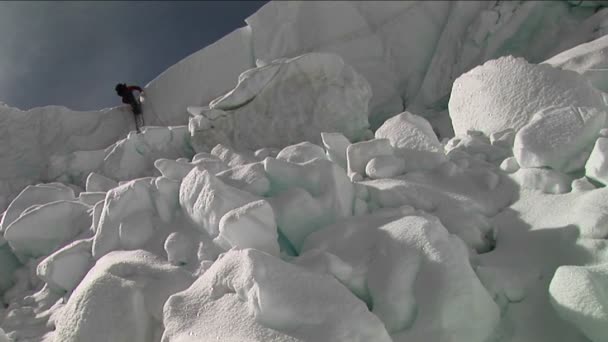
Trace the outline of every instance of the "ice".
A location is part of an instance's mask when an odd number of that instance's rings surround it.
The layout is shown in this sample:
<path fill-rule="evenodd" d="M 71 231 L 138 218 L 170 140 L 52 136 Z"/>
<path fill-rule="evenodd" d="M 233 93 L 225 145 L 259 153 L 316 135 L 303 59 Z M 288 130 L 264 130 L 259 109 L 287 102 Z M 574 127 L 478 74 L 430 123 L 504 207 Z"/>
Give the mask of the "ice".
<path fill-rule="evenodd" d="M 102 174 L 116 180 L 128 180 L 152 175 L 154 168 L 154 162 L 161 158 L 176 159 L 183 156 L 192 157 L 194 153 L 188 141 L 188 131 L 186 126 L 180 126 L 176 127 L 146 127 L 141 134 L 130 134 L 127 138 L 120 141 L 109 148 L 102 167 Z"/>
<path fill-rule="evenodd" d="M 7 290 L 11 288 L 14 284 L 14 277 L 13 275 L 15 271 L 19 266 L 19 262 L 15 256 L 12 252 L 9 245 L 0 241 L 0 296 Z M 1 309 L 0 312 L 1 315 Z"/>
<path fill-rule="evenodd" d="M 0 104 L 0 125 L 1 129 L 0 156 L 0 162 L 3 166 L 0 173 L 0 210 L 4 210 L 9 203 L 24 187 L 44 180 L 50 163 L 51 156 L 68 154 L 75 151 L 90 151 L 102 149 L 113 143 L 126 135 L 130 127 L 134 126 L 132 118 L 124 108 L 114 108 L 95 111 L 75 111 L 59 106 L 48 106 L 36 108 L 26 111 Z M 6 202 L 2 204 L 2 196 Z"/>
<path fill-rule="evenodd" d="M 581 236 L 598 239 L 604 239 L 608 238 L 608 206 L 606 200 L 608 200 L 608 189 L 601 188 L 599 189 L 589 189 L 593 191 L 586 191 L 581 197 L 577 199 L 573 206 L 572 223 L 576 224 L 579 228 Z"/>
<path fill-rule="evenodd" d="M 182 125 L 187 123 L 188 119 L 187 106 L 203 106 L 232 88 L 235 80 L 241 72 L 254 66 L 251 42 L 251 28 L 244 27 L 236 30 L 214 43 L 199 51 L 194 53 L 168 69 L 146 85 L 143 107 L 146 122 L 155 125 Z"/>
<path fill-rule="evenodd" d="M 538 65 L 528 63 L 525 59 L 508 56 L 489 61 L 460 76 L 454 83 L 449 103 L 449 112 L 456 135 L 464 135 L 469 130 L 478 130 L 488 135 L 510 128 L 518 130 L 527 124 L 534 114 L 549 107 L 592 107 L 604 112 L 606 107 L 601 94 L 590 83 L 576 72 L 554 68 L 546 64 Z"/>
<path fill-rule="evenodd" d="M 406 168 L 406 162 L 402 159 L 393 155 L 382 155 L 384 156 L 373 157 L 367 164 L 365 170 L 365 174 L 373 179 L 386 178 L 391 178 L 399 175 L 405 172 Z"/>
<path fill-rule="evenodd" d="M 594 87 L 604 92 L 608 91 L 608 83 L 605 78 L 606 69 L 608 66 L 608 61 L 606 58 L 606 54 L 608 47 L 608 36 L 603 36 L 599 38 L 576 46 L 568 50 L 562 52 L 543 62 L 565 70 L 572 70 L 582 75 L 592 83 Z"/>
<path fill-rule="evenodd" d="M 390 156 L 394 154 L 393 149 L 388 139 L 374 139 L 372 140 L 360 142 L 349 145 L 346 151 L 347 157 L 347 168 L 350 179 L 357 178 L 362 179 L 365 175 L 366 164 L 372 159 L 379 156 Z"/>
<path fill-rule="evenodd" d="M 44 204 L 37 207 L 32 207 L 9 225 L 4 232 L 4 236 L 15 253 L 23 258 L 44 256 L 49 254 L 87 229 L 91 224 L 91 218 L 88 212 L 89 206 L 79 202 L 73 201 L 56 201 L 50 203 Z"/>
<path fill-rule="evenodd" d="M 162 309 L 167 298 L 174 293 L 184 290 L 193 282 L 192 276 L 182 269 L 168 264 L 153 254 L 139 250 L 140 251 L 120 251 L 109 253 L 98 261 L 76 288 L 57 319 L 54 340 L 67 342 L 74 341 L 124 341 L 145 342 L 157 340 L 162 332 Z"/>
<path fill-rule="evenodd" d="M 339 133 L 332 133 L 322 132 L 321 136 L 326 152 L 328 159 L 342 167 L 343 169 L 347 169 L 347 158 L 346 151 L 348 147 L 351 143 L 343 134 Z"/>
<path fill-rule="evenodd" d="M 86 183 L 85 188 L 87 192 L 106 192 L 113 188 L 117 187 L 119 185 L 116 181 L 94 172 L 91 172 L 86 179 Z"/>
<path fill-rule="evenodd" d="M 155 160 L 154 165 L 156 169 L 158 169 L 161 174 L 166 177 L 173 180 L 180 181 L 187 175 L 194 166 L 194 165 L 188 162 L 180 162 L 163 158 Z"/>
<path fill-rule="evenodd" d="M 550 285 L 549 291 L 551 298 L 551 303 L 561 318 L 573 324 L 584 333 L 587 338 L 594 342 L 604 342 L 608 333 L 608 299 L 604 285 L 608 280 L 608 264 L 603 264 L 592 266 L 562 266 L 557 269 Z"/>
<path fill-rule="evenodd" d="M 0 222 L 0 231 L 5 231 L 11 223 L 21 216 L 24 211 L 32 206 L 41 205 L 56 201 L 65 200 L 67 201 L 76 199 L 74 192 L 72 189 L 64 185 L 52 184 L 39 184 L 25 187 L 19 194 L 10 204 L 7 209 Z"/>
<path fill-rule="evenodd" d="M 141 178 L 127 183 L 111 190 L 107 193 L 102 212 L 99 219 L 99 222 L 95 230 L 95 236 L 92 249 L 94 258 L 97 260 L 109 252 L 120 248 L 123 244 L 130 244 L 132 248 L 135 239 L 140 241 L 150 236 L 149 217 L 154 215 L 156 212 L 152 197 L 152 190 L 155 182 L 149 178 Z M 122 237 L 130 240 L 128 241 L 121 241 Z M 130 229 L 135 236 L 131 236 Z M 130 216 L 136 216 L 130 220 Z M 139 249 L 144 246 L 138 246 Z"/>
<path fill-rule="evenodd" d="M 585 175 L 590 178 L 601 183 L 606 184 L 608 183 L 608 166 L 606 162 L 606 156 L 608 153 L 608 138 L 601 137 L 596 140 L 590 156 L 585 166 Z"/>
<path fill-rule="evenodd" d="M 606 120 L 606 112 L 594 108 L 574 107 L 570 106 L 561 108 L 552 107 L 546 108 L 533 115 L 529 123 L 524 126 L 517 132 L 514 143 L 513 152 L 520 166 L 525 168 L 536 167 L 549 167 L 567 172 L 576 171 L 583 168 L 585 164 L 576 163 L 572 166 L 572 160 L 579 156 L 587 146 L 591 145 L 596 139 Z"/>
<path fill-rule="evenodd" d="M 406 167 L 406 171 L 409 171 L 434 168 L 446 160 L 443 152 L 443 148 L 428 121 L 421 117 L 408 112 L 404 112 L 385 121 L 383 125 L 376 130 L 375 137 L 381 139 L 388 139 L 395 150 L 395 154 L 405 160 Z"/>
<path fill-rule="evenodd" d="M 83 279 L 89 270 L 94 264 L 94 260 L 91 253 L 92 245 L 92 240 L 78 240 L 58 250 L 43 260 L 37 267 L 37 274 L 52 290 L 69 292 L 73 291 Z"/>
<path fill-rule="evenodd" d="M 326 263 L 325 255 L 332 255 L 350 267 L 351 272 L 333 274 L 335 267 L 330 264 L 327 271 L 368 302 L 374 312 L 383 322 L 395 341 L 423 340 L 428 341 L 453 340 L 484 341 L 491 336 L 499 320 L 498 308 L 477 278 L 468 261 L 468 252 L 461 240 L 449 234 L 437 219 L 431 216 L 413 213 L 405 208 L 355 218 L 326 228 L 310 236 L 304 245 L 302 258 L 307 258 L 306 252 L 317 254 L 304 263 L 311 267 L 323 267 L 314 262 Z"/>
<path fill-rule="evenodd" d="M 214 241 L 220 246 L 227 250 L 233 247 L 240 249 L 252 248 L 277 256 L 279 255 L 279 250 L 277 230 L 277 225 L 272 207 L 266 200 L 259 200 L 245 205 L 227 212 L 220 221 L 219 227 L 219 235 Z"/>
<path fill-rule="evenodd" d="M 276 155 L 276 159 L 280 159 L 295 163 L 305 163 L 311 161 L 316 158 L 327 159 L 324 149 L 317 145 L 313 144 L 309 142 L 303 142 L 298 144 L 288 146 L 284 148 Z"/>
<path fill-rule="evenodd" d="M 274 211 L 278 228 L 295 251 L 299 251 L 304 240 L 308 235 L 321 227 L 330 221 L 324 209 L 319 202 L 304 189 L 297 187 L 292 187 L 277 194 L 268 200 Z"/>
<path fill-rule="evenodd" d="M 381 208 L 395 208 L 406 205 L 412 206 L 413 208 L 431 212 L 440 219 L 449 232 L 458 236 L 466 242 L 468 246 L 482 252 L 491 249 L 493 242 L 493 229 L 485 214 L 485 208 L 474 199 L 452 193 L 439 190 L 436 186 L 423 184 L 411 181 L 399 179 L 379 179 L 379 180 L 361 182 L 368 187 L 370 194 L 370 201 Z"/>
<path fill-rule="evenodd" d="M 174 232 L 169 235 L 165 241 L 164 246 L 168 261 L 173 265 L 180 266 L 188 264 L 194 247 L 193 241 L 190 240 L 188 235 L 178 232 Z"/>
<path fill-rule="evenodd" d="M 254 156 L 250 155 L 243 151 L 237 151 L 229 146 L 218 144 L 211 151 L 211 155 L 215 156 L 229 167 L 241 166 L 253 163 L 257 161 Z"/>
<path fill-rule="evenodd" d="M 214 340 L 225 341 L 354 341 L 366 341 L 389 342 L 391 339 L 379 320 L 368 311 L 367 307 L 331 276 L 310 272 L 257 250 L 249 249 L 240 251 L 231 251 L 225 254 L 188 289 L 170 297 L 164 308 L 164 329 L 163 342 Z M 230 321 L 230 329 L 225 328 Z"/>
<path fill-rule="evenodd" d="M 555 194 L 559 194 L 569 192 L 571 188 L 572 177 L 568 175 L 555 170 L 538 168 L 522 168 L 512 174 L 514 181 L 515 179 L 522 188 L 533 189 L 546 193 Z"/>
<path fill-rule="evenodd" d="M 293 187 L 301 187 L 306 190 L 313 196 L 318 199 L 329 217 L 332 219 L 346 217 L 352 215 L 354 196 L 354 187 L 341 167 L 325 159 L 317 159 L 302 165 L 288 162 L 272 158 L 266 158 L 264 161 L 265 170 L 271 182 L 272 192 L 276 192 Z"/>
<path fill-rule="evenodd" d="M 97 202 L 105 200 L 106 192 L 81 192 L 78 197 L 77 200 L 81 202 L 90 206 L 94 206 Z"/>
<path fill-rule="evenodd" d="M 487 161 L 492 162 L 500 161 L 511 155 L 512 155 L 512 142 L 510 145 L 503 140 L 496 140 L 496 134 L 493 134 L 494 139 L 493 141 L 491 136 L 490 139 L 481 132 L 473 131 L 468 131 L 465 136 L 458 136 L 451 139 L 445 144 L 445 150 L 448 155 L 454 151 L 462 151 L 472 156 L 478 156 Z"/>
<path fill-rule="evenodd" d="M 227 185 L 214 175 L 203 169 L 196 167 L 183 179 L 179 193 L 179 202 L 183 210 L 189 218 L 197 227 L 200 231 L 205 231 L 212 237 L 216 237 L 219 232 L 219 225 L 221 217 L 231 210 L 242 206 L 250 202 L 256 201 L 258 197 L 242 190 Z"/>
<path fill-rule="evenodd" d="M 239 83 L 234 91 L 214 103 L 217 109 L 227 103 L 237 107 L 216 118 L 204 117 L 207 113 L 192 118 L 196 123 L 191 125 L 194 140 L 198 146 L 213 146 L 218 143 L 231 145 L 237 149 L 258 149 L 264 147 L 281 147 L 305 141 L 317 144 L 321 142 L 320 132 L 340 132 L 352 140 L 360 139 L 368 129 L 368 104 L 371 94 L 367 81 L 338 56 L 331 54 L 311 53 L 288 59 L 273 61 L 267 66 L 248 71 L 239 77 Z M 258 73 L 265 74 L 273 69 L 277 69 L 275 76 L 261 88 Z M 251 96 L 251 100 L 245 103 L 240 103 Z M 248 93 L 258 91 L 254 96 Z M 218 136 L 218 141 L 212 141 Z M 221 121 L 221 125 L 214 123 Z"/>
<path fill-rule="evenodd" d="M 236 166 L 230 169 L 217 173 L 216 176 L 226 184 L 251 193 L 255 195 L 262 196 L 266 195 L 270 190 L 270 182 L 265 172 L 263 162 L 258 162 L 240 166 Z"/>

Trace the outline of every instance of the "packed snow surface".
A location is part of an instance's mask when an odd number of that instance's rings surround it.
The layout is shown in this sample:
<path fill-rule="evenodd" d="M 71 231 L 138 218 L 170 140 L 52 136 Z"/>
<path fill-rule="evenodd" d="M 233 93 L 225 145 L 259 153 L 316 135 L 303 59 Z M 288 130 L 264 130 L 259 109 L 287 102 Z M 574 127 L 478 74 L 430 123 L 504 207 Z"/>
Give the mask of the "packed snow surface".
<path fill-rule="evenodd" d="M 605 64 L 607 10 L 603 1 L 369 1 L 272 1 L 246 20 L 248 24 L 173 66 L 148 84 L 142 97 L 146 127 L 137 135 L 127 106 L 83 113 L 53 106 L 24 111 L 0 104 L 0 342 L 197 342 L 201 341 L 294 342 L 608 342 L 608 139 Z"/>

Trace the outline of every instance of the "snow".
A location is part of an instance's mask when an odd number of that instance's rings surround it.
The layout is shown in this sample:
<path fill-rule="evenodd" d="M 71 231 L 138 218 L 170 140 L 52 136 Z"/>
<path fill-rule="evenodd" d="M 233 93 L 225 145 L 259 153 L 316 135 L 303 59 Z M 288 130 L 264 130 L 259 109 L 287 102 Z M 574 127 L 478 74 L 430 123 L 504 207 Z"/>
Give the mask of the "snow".
<path fill-rule="evenodd" d="M 405 160 L 407 172 L 420 169 L 431 169 L 446 161 L 442 151 L 443 149 L 429 122 L 424 118 L 408 112 L 404 112 L 389 119 L 380 127 L 375 131 L 375 137 L 379 139 L 388 139 L 390 143 L 395 149 L 395 154 L 399 156 Z"/>
<path fill-rule="evenodd" d="M 604 280 L 608 261 L 604 155 L 606 98 L 602 67 L 608 11 L 595 2 L 474 2 L 278 2 L 270 2 L 247 20 L 247 25 L 168 69 L 145 87 L 143 108 L 147 126 L 136 135 L 129 106 L 79 113 L 56 105 L 23 111 L 0 104 L 0 302 L 0 341 L 355 341 L 580 342 L 605 340 Z"/>
<path fill-rule="evenodd" d="M 346 152 L 347 156 L 347 168 L 350 179 L 356 178 L 358 177 L 360 181 L 365 175 L 366 166 L 371 159 L 380 156 L 388 156 L 393 155 L 394 151 L 388 139 L 372 139 L 372 140 L 360 142 L 349 145 Z"/>
<path fill-rule="evenodd" d="M 600 342 L 605 341 L 608 334 L 607 326 L 608 318 L 607 296 L 602 284 L 608 281 L 608 268 L 606 264 L 592 266 L 562 266 L 558 268 L 551 282 L 549 290 L 551 298 L 551 303 L 560 316 L 565 320 L 575 325 L 593 342 Z"/>
<path fill-rule="evenodd" d="M 526 168 L 535 167 L 550 167 L 556 170 L 562 170 L 568 172 L 580 170 L 584 167 L 584 163 L 572 163 L 574 159 L 582 154 L 584 149 L 595 141 L 606 120 L 606 112 L 592 108 L 576 107 L 554 108 L 549 107 L 533 115 L 529 123 L 519 130 L 514 140 L 513 153 L 519 165 Z"/>
<path fill-rule="evenodd" d="M 4 237 L 15 253 L 23 258 L 44 256 L 49 254 L 88 228 L 91 224 L 91 218 L 87 212 L 89 208 L 87 205 L 74 201 L 56 201 L 35 207 L 31 207 L 17 219 L 10 224 L 4 231 Z"/>
<path fill-rule="evenodd" d="M 222 216 L 231 210 L 253 201 L 257 200 L 257 196 L 251 194 L 233 187 L 224 183 L 220 179 L 204 169 L 196 167 L 183 179 L 179 193 L 179 202 L 185 213 L 190 219 L 201 231 L 205 231 L 212 237 L 216 237 L 219 232 L 219 224 Z"/>
<path fill-rule="evenodd" d="M 58 291 L 65 291 L 70 292 L 74 290 L 82 280 L 94 263 L 93 258 L 91 254 L 92 240 L 78 240 L 58 250 L 46 258 L 38 264 L 36 274 L 52 289 Z"/>
<path fill-rule="evenodd" d="M 323 143 L 328 159 L 342 167 L 343 169 L 347 169 L 347 156 L 346 152 L 348 147 L 351 143 L 343 134 L 334 132 L 332 133 L 322 132 L 321 136 Z"/>
<path fill-rule="evenodd" d="M 562 52 L 545 61 L 545 63 L 564 70 L 572 70 L 582 75 L 589 80 L 594 87 L 604 92 L 608 91 L 608 84 L 605 80 L 605 75 L 608 62 L 606 59 L 606 51 L 608 47 L 608 36 L 603 36 L 592 41 L 578 45 L 568 50 Z"/>
<path fill-rule="evenodd" d="M 262 197 L 270 191 L 270 182 L 265 172 L 263 162 L 256 162 L 258 163 L 253 163 L 234 167 L 216 174 L 218 178 L 226 184 Z"/>
<path fill-rule="evenodd" d="M 273 210 L 269 203 L 264 200 L 258 200 L 232 210 L 225 214 L 220 221 L 219 227 L 219 235 L 215 240 L 217 244 L 228 250 L 234 247 L 241 249 L 252 248 L 277 256 L 279 255 L 279 247 L 278 242 L 277 227 Z"/>
<path fill-rule="evenodd" d="M 537 65 L 528 63 L 525 59 L 508 56 L 489 61 L 460 76 L 454 83 L 449 103 L 449 112 L 456 135 L 464 135 L 469 130 L 478 130 L 488 135 L 511 128 L 517 131 L 527 124 L 533 115 L 549 107 L 590 107 L 602 111 L 606 109 L 601 93 L 597 90 L 585 79 L 574 71 L 557 69 L 545 64 Z"/>
<path fill-rule="evenodd" d="M 298 144 L 288 146 L 284 148 L 276 155 L 276 159 L 281 159 L 290 162 L 302 164 L 311 161 L 316 158 L 325 159 L 327 158 L 325 152 L 323 148 L 317 145 L 313 144 L 309 142 L 303 142 Z"/>
<path fill-rule="evenodd" d="M 165 328 L 162 341 L 198 341 L 205 340 L 238 341 L 368 341 L 388 342 L 392 341 L 379 319 L 369 312 L 367 307 L 331 276 L 307 271 L 257 250 L 248 249 L 240 251 L 231 251 L 225 254 L 186 290 L 171 296 L 164 306 Z M 240 323 L 226 330 L 226 321 L 235 321 Z"/>
<path fill-rule="evenodd" d="M 601 137 L 596 140 L 591 153 L 585 165 L 585 175 L 588 177 L 604 184 L 608 183 L 608 165 L 606 165 L 606 155 L 608 152 L 608 138 Z"/>
<path fill-rule="evenodd" d="M 191 119 L 190 128 L 195 146 L 200 150 L 219 144 L 229 144 L 238 149 L 258 149 L 264 147 L 280 147 L 305 141 L 320 143 L 319 133 L 328 131 L 342 133 L 351 140 L 356 140 L 364 136 L 369 126 L 368 119 L 368 107 L 371 91 L 367 81 L 337 55 L 321 53 L 311 53 L 293 58 L 273 61 L 266 66 L 246 71 L 239 78 L 239 82 L 233 91 L 211 103 L 212 111 L 205 111 Z M 218 109 L 223 112 L 217 115 Z"/>
<path fill-rule="evenodd" d="M 86 178 L 86 183 L 85 187 L 86 191 L 91 192 L 106 192 L 113 188 L 118 186 L 117 182 L 102 175 L 98 174 L 92 171 Z"/>
<path fill-rule="evenodd" d="M 85 335 L 88 341 L 131 341 L 144 342 L 158 339 L 160 332 L 158 323 L 162 321 L 162 310 L 165 300 L 172 294 L 188 287 L 194 279 L 187 272 L 163 261 L 155 255 L 142 251 L 121 251 L 108 254 L 99 260 L 80 283 L 62 309 L 56 322 L 55 341 L 80 341 Z"/>

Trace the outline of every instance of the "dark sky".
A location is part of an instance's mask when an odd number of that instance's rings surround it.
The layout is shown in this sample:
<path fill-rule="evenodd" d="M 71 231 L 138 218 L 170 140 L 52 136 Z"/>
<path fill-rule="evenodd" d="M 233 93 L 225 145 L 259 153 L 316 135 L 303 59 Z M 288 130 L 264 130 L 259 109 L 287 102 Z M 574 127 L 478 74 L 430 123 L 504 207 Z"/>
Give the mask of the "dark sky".
<path fill-rule="evenodd" d="M 88 110 L 110 107 L 120 104 L 120 99 L 114 94 L 114 85 L 119 82 L 144 85 L 175 63 L 245 24 L 244 20 L 268 1 L 75 1 L 71 2 L 45 1 L 24 1 L 14 2 L 0 1 L 0 101 L 22 109 L 48 105 L 64 105 L 73 109 Z"/>

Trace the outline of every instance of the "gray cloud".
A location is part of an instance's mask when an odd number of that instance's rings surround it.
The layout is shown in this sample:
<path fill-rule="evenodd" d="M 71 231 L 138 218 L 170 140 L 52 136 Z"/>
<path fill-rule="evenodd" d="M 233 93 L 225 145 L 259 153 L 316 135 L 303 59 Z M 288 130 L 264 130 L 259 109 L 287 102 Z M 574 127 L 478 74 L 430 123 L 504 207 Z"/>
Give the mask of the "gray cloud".
<path fill-rule="evenodd" d="M 25 109 L 40 105 L 59 104 L 82 110 L 95 109 L 116 105 L 118 101 L 113 91 L 116 82 L 145 84 L 172 64 L 246 23 L 242 21 L 265 2 L 210 1 L 200 2 L 179 1 L 165 2 L 117 2 L 113 1 L 63 2 L 28 2 L 0 2 L 0 101 Z"/>

